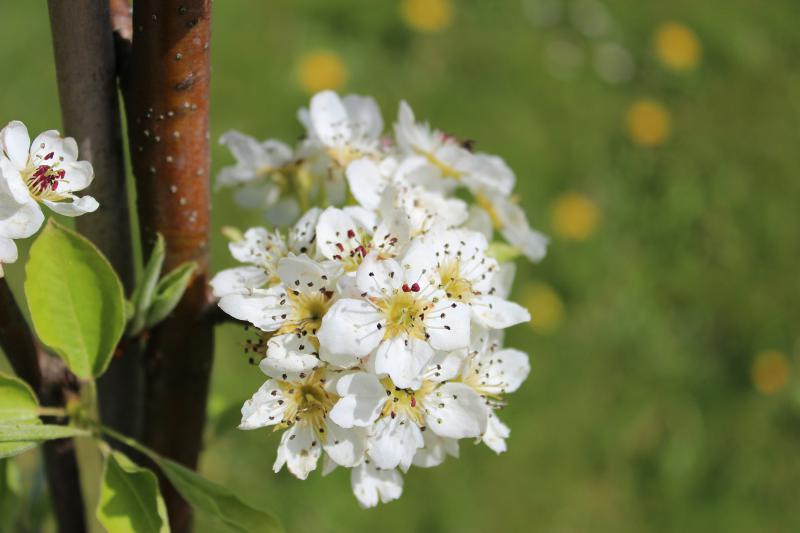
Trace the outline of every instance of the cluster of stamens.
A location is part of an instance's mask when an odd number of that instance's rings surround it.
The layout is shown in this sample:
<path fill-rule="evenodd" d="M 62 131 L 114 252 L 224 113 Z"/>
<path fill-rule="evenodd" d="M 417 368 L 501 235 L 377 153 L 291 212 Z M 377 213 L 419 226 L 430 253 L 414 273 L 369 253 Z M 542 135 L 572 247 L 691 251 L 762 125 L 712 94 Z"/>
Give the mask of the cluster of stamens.
<path fill-rule="evenodd" d="M 27 180 L 27 184 L 30 191 L 36 196 L 40 196 L 48 192 L 53 192 L 57 191 L 60 181 L 65 180 L 65 170 L 55 168 L 61 163 L 56 161 L 54 165 L 46 164 L 42 164 L 38 165 Z M 54 152 L 50 152 L 40 159 L 44 161 L 52 160 L 54 156 Z"/>

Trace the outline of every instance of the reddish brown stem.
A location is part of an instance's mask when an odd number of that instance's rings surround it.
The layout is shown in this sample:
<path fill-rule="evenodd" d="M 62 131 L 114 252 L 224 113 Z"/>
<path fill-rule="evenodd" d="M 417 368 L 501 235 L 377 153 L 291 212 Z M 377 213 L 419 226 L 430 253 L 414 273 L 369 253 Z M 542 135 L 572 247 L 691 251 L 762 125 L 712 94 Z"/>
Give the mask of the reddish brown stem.
<path fill-rule="evenodd" d="M 49 0 L 49 10 L 60 101 L 65 133 L 76 138 L 79 144 L 81 158 L 92 162 L 96 178 L 89 191 L 101 204 L 96 213 L 75 219 L 77 228 L 99 248 L 109 260 L 122 281 L 127 293 L 131 293 L 134 283 L 134 263 L 130 209 L 127 191 L 120 113 L 116 77 L 116 65 L 111 16 L 108 0 L 81 0 L 80 6 L 57 0 Z M 143 371 L 140 352 L 134 342 L 130 350 L 119 349 L 107 372 L 98 381 L 100 415 L 104 423 L 134 438 L 139 438 L 142 416 Z M 118 23 L 123 24 L 120 13 Z"/>
<path fill-rule="evenodd" d="M 77 390 L 77 381 L 66 369 L 61 361 L 47 355 L 40 349 L 21 312 L 5 279 L 0 279 L 0 345 L 16 373 L 36 391 L 43 405 L 50 406 L 64 406 L 68 395 Z M 79 533 L 86 530 L 83 501 L 73 439 L 63 439 L 46 443 L 42 448 L 50 493 L 59 531 L 63 533 Z"/>
<path fill-rule="evenodd" d="M 200 266 L 183 300 L 169 318 L 152 332 L 146 351 L 146 391 L 144 443 L 158 452 L 193 468 L 197 466 L 205 418 L 206 400 L 213 353 L 213 328 L 205 313 L 208 258 L 209 221 L 209 160 L 208 129 L 210 0 L 135 0 L 133 17 L 133 44 L 126 96 L 130 149 L 138 187 L 138 205 L 144 250 L 149 251 L 159 232 L 166 240 L 165 272 L 185 262 L 194 260 Z M 190 508 L 162 478 L 173 532 L 187 531 L 190 526 Z"/>

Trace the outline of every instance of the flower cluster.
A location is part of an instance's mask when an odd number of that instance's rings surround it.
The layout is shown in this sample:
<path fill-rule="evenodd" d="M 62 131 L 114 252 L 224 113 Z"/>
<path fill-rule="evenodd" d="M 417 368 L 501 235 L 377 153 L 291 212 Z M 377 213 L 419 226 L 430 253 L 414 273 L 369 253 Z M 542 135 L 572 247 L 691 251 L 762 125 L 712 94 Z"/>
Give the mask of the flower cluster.
<path fill-rule="evenodd" d="M 221 171 L 220 184 L 241 186 L 236 197 L 267 209 L 270 220 L 300 219 L 284 233 L 255 227 L 235 236 L 229 250 L 244 265 L 219 272 L 211 283 L 223 311 L 256 327 L 258 338 L 247 347 L 268 379 L 242 408 L 241 429 L 269 427 L 282 432 L 274 471 L 286 466 L 297 477 L 304 480 L 323 457 L 323 473 L 339 466 L 352 469 L 352 488 L 361 505 L 372 506 L 398 498 L 402 490 L 402 474 L 413 465 L 431 467 L 442 463 L 447 455 L 458 456 L 458 439 L 478 439 L 500 454 L 510 431 L 496 416 L 506 394 L 517 390 L 529 373 L 528 355 L 502 345 L 502 330 L 530 319 L 526 309 L 508 299 L 515 268 L 492 253 L 495 230 L 519 253 L 537 261 L 545 255 L 547 239 L 530 228 L 523 211 L 511 198 L 516 176 L 499 157 L 473 151 L 471 144 L 416 121 L 409 105 L 401 103 L 393 139 L 383 136 L 383 121 L 374 99 L 323 91 L 298 116 L 308 131 L 295 150 L 277 141 L 260 142 L 234 131 L 221 138 L 232 150 L 238 164 Z"/>
<path fill-rule="evenodd" d="M 95 211 L 98 207 L 97 201 L 90 196 L 78 197 L 74 194 L 90 185 L 93 179 L 93 170 L 90 162 L 78 160 L 78 147 L 74 138 L 62 138 L 56 130 L 45 131 L 36 137 L 32 144 L 26 126 L 18 121 L 13 121 L 0 130 L 0 277 L 4 277 L 2 265 L 17 261 L 17 248 L 14 240 L 30 237 L 39 230 L 45 217 L 39 204 L 43 204 L 57 213 L 72 217 Z"/>

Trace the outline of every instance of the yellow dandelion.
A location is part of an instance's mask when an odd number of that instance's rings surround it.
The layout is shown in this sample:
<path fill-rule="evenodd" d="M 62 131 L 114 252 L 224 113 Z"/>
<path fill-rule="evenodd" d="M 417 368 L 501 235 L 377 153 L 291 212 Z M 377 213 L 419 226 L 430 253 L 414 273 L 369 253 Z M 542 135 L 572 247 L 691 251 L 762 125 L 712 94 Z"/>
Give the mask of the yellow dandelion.
<path fill-rule="evenodd" d="M 779 392 L 788 382 L 790 371 L 789 360 L 784 354 L 778 351 L 771 350 L 760 352 L 755 359 L 751 371 L 751 376 L 755 387 L 761 394 L 770 395 Z"/>
<path fill-rule="evenodd" d="M 594 234 L 599 224 L 600 218 L 600 211 L 596 204 L 586 195 L 575 192 L 570 192 L 562 195 L 556 199 L 551 208 L 551 222 L 554 232 L 559 236 L 565 239 L 581 241 L 586 240 Z"/>
<path fill-rule="evenodd" d="M 532 282 L 523 287 L 521 296 L 521 300 L 528 309 L 531 314 L 532 319 L 530 325 L 534 331 L 545 334 L 551 333 L 558 329 L 564 319 L 565 313 L 564 305 L 559 295 L 553 288 L 546 284 L 538 282 Z"/>
<path fill-rule="evenodd" d="M 400 12 L 403 19 L 408 26 L 417 31 L 428 33 L 433 33 L 441 31 L 448 27 L 451 23 L 453 18 L 453 8 L 451 0 L 403 0 L 400 5 Z"/>
<path fill-rule="evenodd" d="M 677 71 L 686 71 L 696 68 L 700 61 L 702 53 L 701 44 L 695 32 L 683 24 L 675 22 L 667 22 L 658 27 L 654 36 L 654 44 L 656 56 L 666 66 Z"/>
<path fill-rule="evenodd" d="M 317 50 L 309 53 L 302 57 L 298 67 L 298 81 L 304 90 L 312 94 L 322 90 L 329 89 L 335 90 L 339 88 L 347 81 L 347 68 L 341 57 L 334 52 L 326 50 Z"/>
<path fill-rule="evenodd" d="M 625 120 L 627 132 L 632 141 L 637 144 L 651 147 L 660 145 L 669 137 L 671 130 L 671 117 L 667 108 L 657 101 L 649 99 L 641 99 L 632 103 L 626 112 Z"/>

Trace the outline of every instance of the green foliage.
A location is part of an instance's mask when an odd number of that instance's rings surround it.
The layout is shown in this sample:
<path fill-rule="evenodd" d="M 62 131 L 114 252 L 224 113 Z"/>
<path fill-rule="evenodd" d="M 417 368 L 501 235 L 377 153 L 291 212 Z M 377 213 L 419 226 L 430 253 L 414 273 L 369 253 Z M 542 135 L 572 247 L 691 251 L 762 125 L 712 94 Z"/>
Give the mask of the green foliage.
<path fill-rule="evenodd" d="M 19 505 L 21 501 L 19 473 L 15 463 L 9 458 L 0 459 L 0 531 L 11 531 L 18 515 Z"/>
<path fill-rule="evenodd" d="M 6 435 L 5 425 L 32 427 L 41 423 L 37 413 L 38 402 L 34 393 L 27 384 L 15 377 L 0 373 L 0 438 Z M 16 455 L 34 447 L 36 442 L 16 439 L 11 441 L 0 441 L 0 458 Z"/>
<path fill-rule="evenodd" d="M 57 439 L 92 435 L 89 431 L 76 427 L 51 424 L 30 424 L 20 423 L 18 424 L 0 424 L 0 443 L 34 442 L 38 442 Z"/>
<path fill-rule="evenodd" d="M 164 458 L 157 458 L 156 462 L 170 481 L 186 500 L 194 507 L 209 514 L 223 523 L 232 531 L 244 533 L 274 533 L 284 531 L 277 519 L 272 515 L 256 509 L 246 504 L 239 499 L 228 489 L 212 482 L 196 473 L 179 464 Z"/>
<path fill-rule="evenodd" d="M 103 373 L 123 332 L 125 321 L 125 300 L 121 282 L 104 256 L 85 238 L 51 220 L 32 245 L 26 270 L 25 291 L 35 329 L 40 339 L 62 357 L 71 371 L 81 378 L 97 377 Z"/>
<path fill-rule="evenodd" d="M 188 262 L 179 266 L 159 280 L 165 257 L 165 245 L 163 237 L 159 234 L 143 273 L 142 280 L 134 292 L 132 299 L 133 312 L 127 330 L 132 337 L 147 329 L 151 328 L 166 318 L 174 309 L 181 299 L 197 267 L 196 263 Z"/>
<path fill-rule="evenodd" d="M 278 520 L 270 513 L 256 509 L 240 500 L 230 490 L 207 479 L 195 472 L 175 462 L 164 457 L 135 441 L 107 427 L 102 427 L 101 430 L 110 436 L 146 455 L 157 464 L 183 498 L 194 508 L 209 514 L 223 524 L 227 530 L 242 533 L 281 533 L 283 529 Z"/>
<path fill-rule="evenodd" d="M 158 283 L 152 303 L 148 310 L 145 327 L 150 328 L 162 321 L 173 311 L 181 299 L 192 277 L 197 268 L 197 264 L 193 262 L 188 262 L 181 265 L 165 276 Z"/>
<path fill-rule="evenodd" d="M 150 471 L 136 465 L 120 452 L 112 451 L 107 455 L 101 482 L 100 496 L 96 511 L 97 518 L 109 533 L 125 533 L 152 532 L 169 533 L 169 525 L 165 505 L 160 493 L 156 476 Z"/>
<path fill-rule="evenodd" d="M 165 254 L 165 243 L 162 235 L 158 234 L 157 239 L 144 270 L 142 278 L 139 284 L 136 288 L 132 297 L 133 313 L 128 329 L 131 335 L 137 335 L 144 329 L 148 310 L 152 303 L 153 297 L 163 265 Z"/>

